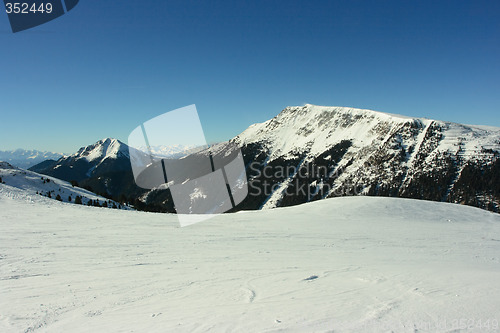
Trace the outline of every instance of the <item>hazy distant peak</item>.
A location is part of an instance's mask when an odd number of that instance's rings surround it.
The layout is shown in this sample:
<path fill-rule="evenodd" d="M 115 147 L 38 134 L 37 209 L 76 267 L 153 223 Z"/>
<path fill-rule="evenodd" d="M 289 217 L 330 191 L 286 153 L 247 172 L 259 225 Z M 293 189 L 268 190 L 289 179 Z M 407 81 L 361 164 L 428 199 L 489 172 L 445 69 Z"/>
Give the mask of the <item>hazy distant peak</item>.
<path fill-rule="evenodd" d="M 49 159 L 56 160 L 63 156 L 64 154 L 45 151 L 33 150 L 19 149 L 15 149 L 17 150 L 0 151 L 0 161 L 5 161 L 9 163 L 18 167 L 24 168 L 28 168 L 39 163 Z"/>

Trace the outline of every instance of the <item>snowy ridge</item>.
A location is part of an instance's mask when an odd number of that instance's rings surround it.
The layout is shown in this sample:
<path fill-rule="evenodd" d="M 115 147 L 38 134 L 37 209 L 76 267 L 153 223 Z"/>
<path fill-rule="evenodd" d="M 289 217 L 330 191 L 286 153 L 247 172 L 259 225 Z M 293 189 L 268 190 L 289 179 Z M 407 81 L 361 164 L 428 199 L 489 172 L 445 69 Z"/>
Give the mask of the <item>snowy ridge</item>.
<path fill-rule="evenodd" d="M 307 104 L 301 107 L 288 107 L 275 117 L 263 123 L 253 125 L 235 138 L 236 141 L 243 145 L 254 142 L 264 142 L 270 149 L 270 161 L 278 157 L 293 157 L 302 152 L 307 151 L 310 155 L 314 156 L 323 152 L 328 148 L 344 140 L 353 140 L 353 147 L 362 147 L 370 144 L 380 139 L 380 134 L 387 134 L 381 141 L 386 142 L 395 130 L 406 125 L 417 124 L 422 127 L 428 127 L 432 122 L 444 127 L 444 139 L 436 150 L 443 151 L 457 152 L 462 147 L 464 156 L 472 157 L 483 148 L 488 149 L 500 150 L 500 128 L 494 127 L 464 125 L 422 118 L 415 118 L 369 110 L 343 107 L 330 107 Z M 424 138 L 422 135 L 413 142 L 413 146 L 420 146 Z"/>
<path fill-rule="evenodd" d="M 101 205 L 105 202 L 110 207 L 114 206 L 121 207 L 121 205 L 111 200 L 105 198 L 82 188 L 74 186 L 67 182 L 54 177 L 50 177 L 26 170 L 15 167 L 5 162 L 0 162 L 0 177 L 2 180 L 2 184 L 0 184 L 0 190 L 3 194 L 15 197 L 20 197 L 32 202 L 41 198 L 46 198 L 41 201 L 45 203 L 45 199 L 50 200 L 54 200 L 59 196 L 61 202 L 66 202 L 75 203 L 76 196 L 81 198 L 81 204 L 86 205 L 90 202 L 98 201 Z"/>

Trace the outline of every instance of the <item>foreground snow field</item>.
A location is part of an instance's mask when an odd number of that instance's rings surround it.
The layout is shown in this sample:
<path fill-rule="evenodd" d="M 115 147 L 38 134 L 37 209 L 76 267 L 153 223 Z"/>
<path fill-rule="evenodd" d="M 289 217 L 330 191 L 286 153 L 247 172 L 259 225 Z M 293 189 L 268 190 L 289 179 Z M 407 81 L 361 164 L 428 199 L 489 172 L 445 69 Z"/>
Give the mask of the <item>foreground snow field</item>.
<path fill-rule="evenodd" d="M 176 216 L 70 205 L 38 196 L 28 197 L 23 191 L 0 184 L 0 332 L 87 332 L 92 331 L 115 332 L 267 332 L 271 331 L 324 332 L 421 332 L 498 331 L 500 316 L 500 215 L 465 206 L 432 202 L 374 197 L 348 197 L 324 200 L 296 207 L 222 215 L 208 221 L 179 229 Z"/>

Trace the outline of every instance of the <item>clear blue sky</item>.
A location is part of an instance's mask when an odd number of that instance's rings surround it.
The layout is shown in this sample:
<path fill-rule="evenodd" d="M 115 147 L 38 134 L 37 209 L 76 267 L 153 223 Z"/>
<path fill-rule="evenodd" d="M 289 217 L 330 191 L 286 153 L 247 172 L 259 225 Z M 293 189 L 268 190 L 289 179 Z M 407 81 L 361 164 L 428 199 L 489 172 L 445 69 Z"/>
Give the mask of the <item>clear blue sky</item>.
<path fill-rule="evenodd" d="M 229 140 L 253 123 L 268 120 L 287 106 L 308 103 L 322 105 L 349 106 L 464 123 L 500 126 L 500 1 L 462 0 L 330 1 L 261 1 L 81 0 L 78 6 L 60 18 L 31 30 L 14 34 L 10 30 L 7 15 L 0 11 L 0 149 L 30 148 L 71 153 L 104 137 L 115 137 L 126 142 L 129 132 L 142 122 L 167 111 L 196 103 L 208 141 Z"/>

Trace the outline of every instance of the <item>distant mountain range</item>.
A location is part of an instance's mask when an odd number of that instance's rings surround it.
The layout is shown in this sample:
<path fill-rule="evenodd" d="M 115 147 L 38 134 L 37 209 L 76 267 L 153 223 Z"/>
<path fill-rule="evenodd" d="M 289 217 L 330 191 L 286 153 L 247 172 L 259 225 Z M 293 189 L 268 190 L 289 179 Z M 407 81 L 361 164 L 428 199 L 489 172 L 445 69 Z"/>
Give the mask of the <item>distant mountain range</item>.
<path fill-rule="evenodd" d="M 294 205 L 329 197 L 353 195 L 404 197 L 465 204 L 499 212 L 500 203 L 500 128 L 483 126 L 473 126 L 420 118 L 413 118 L 373 111 L 341 107 L 306 106 L 288 107 L 275 117 L 263 123 L 250 126 L 247 130 L 229 141 L 242 149 L 249 180 L 249 195 L 236 209 L 264 209 Z M 157 211 L 175 211 L 168 189 L 143 190 L 135 185 L 131 170 L 127 145 L 115 139 L 104 139 L 92 145 L 82 148 L 75 154 L 35 166 L 31 170 L 70 181 L 74 180 L 98 193 L 114 198 L 133 202 L 145 209 Z M 164 151 L 176 153 L 186 147 L 176 148 Z"/>
<path fill-rule="evenodd" d="M 174 158 L 179 156 L 183 156 L 185 153 L 197 148 L 197 146 L 191 145 L 192 146 L 178 145 L 171 146 L 150 146 L 149 148 L 145 147 L 136 147 L 141 151 L 150 151 L 154 155 L 159 157 Z"/>
<path fill-rule="evenodd" d="M 0 151 L 0 161 L 4 161 L 9 163 L 15 166 L 26 169 L 30 167 L 40 163 L 46 160 L 56 160 L 60 158 L 65 155 L 58 153 L 50 152 L 34 150 L 17 149 L 17 150 L 4 151 Z"/>

